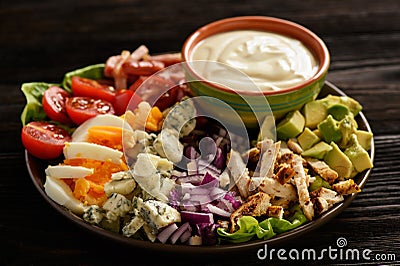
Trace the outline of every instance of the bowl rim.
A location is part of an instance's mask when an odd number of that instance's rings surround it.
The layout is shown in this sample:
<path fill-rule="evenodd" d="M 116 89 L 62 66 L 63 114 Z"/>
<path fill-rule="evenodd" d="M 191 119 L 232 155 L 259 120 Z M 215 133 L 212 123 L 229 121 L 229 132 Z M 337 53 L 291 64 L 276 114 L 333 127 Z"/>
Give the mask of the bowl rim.
<path fill-rule="evenodd" d="M 292 21 L 275 17 L 265 16 L 235 16 L 221 19 L 204 25 L 197 29 L 187 37 L 182 46 L 181 53 L 183 62 L 190 62 L 190 53 L 197 44 L 203 39 L 215 34 L 229 31 L 251 29 L 253 30 L 268 31 L 294 38 L 301 41 L 316 57 L 319 62 L 319 67 L 317 72 L 312 77 L 297 85 L 283 89 L 274 91 L 264 91 L 260 92 L 235 90 L 231 89 L 205 79 L 192 68 L 190 64 L 186 64 L 188 71 L 195 77 L 197 81 L 203 82 L 212 87 L 223 92 L 254 96 L 258 95 L 273 96 L 284 94 L 302 89 L 316 82 L 325 76 L 330 66 L 330 53 L 324 41 L 317 35 L 306 27 Z M 265 29 L 266 24 L 274 29 Z"/>

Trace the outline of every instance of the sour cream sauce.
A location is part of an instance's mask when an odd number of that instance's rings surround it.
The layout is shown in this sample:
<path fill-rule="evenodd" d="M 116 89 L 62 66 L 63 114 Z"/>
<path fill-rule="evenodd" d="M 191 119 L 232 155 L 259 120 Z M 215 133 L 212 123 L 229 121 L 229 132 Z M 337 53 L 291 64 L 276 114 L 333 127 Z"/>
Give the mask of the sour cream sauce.
<path fill-rule="evenodd" d="M 237 30 L 216 34 L 205 39 L 194 47 L 191 60 L 205 60 L 217 62 L 225 64 L 246 74 L 257 86 L 244 86 L 242 81 L 235 84 L 231 73 L 225 72 L 220 69 L 211 67 L 202 67 L 196 70 L 201 75 L 209 80 L 233 86 L 241 83 L 243 85 L 238 90 L 246 90 L 251 91 L 255 90 L 268 91 L 280 90 L 300 84 L 315 75 L 318 70 L 318 62 L 310 51 L 301 41 L 275 33 L 269 32 L 250 30 Z"/>

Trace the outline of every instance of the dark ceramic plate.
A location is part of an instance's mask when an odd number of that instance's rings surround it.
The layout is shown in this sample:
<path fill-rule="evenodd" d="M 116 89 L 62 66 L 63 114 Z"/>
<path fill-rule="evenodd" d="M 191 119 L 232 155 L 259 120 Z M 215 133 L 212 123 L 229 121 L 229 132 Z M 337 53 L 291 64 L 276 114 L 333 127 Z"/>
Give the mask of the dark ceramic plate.
<path fill-rule="evenodd" d="M 141 248 L 157 252 L 177 253 L 186 254 L 210 254 L 232 252 L 236 253 L 242 251 L 256 250 L 265 244 L 272 245 L 278 244 L 290 239 L 296 238 L 319 227 L 332 219 L 345 209 L 355 198 L 356 194 L 348 195 L 344 201 L 336 205 L 316 219 L 288 232 L 283 233 L 267 240 L 256 240 L 238 244 L 228 244 L 213 246 L 197 246 L 177 245 L 157 243 L 153 243 L 149 241 L 138 240 L 125 237 L 120 235 L 89 224 L 83 221 L 82 218 L 74 214 L 62 206 L 57 204 L 48 197 L 44 190 L 45 174 L 45 169 L 49 164 L 53 164 L 53 162 L 44 161 L 36 158 L 29 154 L 25 151 L 26 164 L 30 175 L 35 186 L 46 201 L 54 208 L 68 219 L 91 232 L 126 245 L 137 248 Z M 329 94 L 346 96 L 342 91 L 329 82 L 326 82 L 319 96 L 321 98 Z M 362 188 L 366 183 L 371 170 L 367 170 L 354 177 L 355 182 Z M 359 128 L 365 130 L 372 132 L 366 118 L 361 111 L 357 118 Z M 374 158 L 374 144 L 372 139 L 370 154 L 372 161 Z"/>

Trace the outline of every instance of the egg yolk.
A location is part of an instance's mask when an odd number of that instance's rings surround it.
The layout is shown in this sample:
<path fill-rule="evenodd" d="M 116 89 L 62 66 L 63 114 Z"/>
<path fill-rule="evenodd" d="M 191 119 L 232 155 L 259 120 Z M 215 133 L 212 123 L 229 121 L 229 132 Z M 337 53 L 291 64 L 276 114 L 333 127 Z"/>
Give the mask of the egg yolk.
<path fill-rule="evenodd" d="M 107 126 L 94 126 L 88 129 L 88 137 L 87 141 L 91 143 L 93 143 L 105 146 L 116 149 L 122 151 L 123 147 L 122 141 L 123 139 L 123 130 L 121 127 Z"/>
<path fill-rule="evenodd" d="M 67 183 L 71 188 L 73 192 L 73 196 L 85 204 L 102 206 L 107 199 L 107 196 L 104 191 L 104 184 L 111 180 L 111 175 L 114 173 L 128 170 L 126 163 L 117 164 L 110 162 L 99 161 L 90 159 L 80 158 L 76 158 L 72 159 L 63 160 L 66 165 L 77 166 L 81 166 L 94 169 L 94 173 L 83 178 L 73 179 L 68 179 Z"/>

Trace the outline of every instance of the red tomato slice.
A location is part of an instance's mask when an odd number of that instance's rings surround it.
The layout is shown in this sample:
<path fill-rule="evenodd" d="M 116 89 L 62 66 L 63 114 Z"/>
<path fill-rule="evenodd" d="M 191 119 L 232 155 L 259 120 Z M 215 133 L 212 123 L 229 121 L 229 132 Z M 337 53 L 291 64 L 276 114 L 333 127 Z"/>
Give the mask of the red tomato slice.
<path fill-rule="evenodd" d="M 22 129 L 21 137 L 23 145 L 29 153 L 41 159 L 48 160 L 58 158 L 62 154 L 65 141 L 71 141 L 71 137 L 69 133 L 63 129 L 53 124 L 46 122 L 38 122 L 34 121 L 36 122 L 31 122 L 25 125 Z"/>
<path fill-rule="evenodd" d="M 42 98 L 42 102 L 43 108 L 47 116 L 52 120 L 59 122 L 63 124 L 72 124 L 72 122 L 68 115 L 66 111 L 65 104 L 66 98 L 71 97 L 69 93 L 63 89 L 57 86 L 50 86 L 44 93 Z"/>
<path fill-rule="evenodd" d="M 135 91 L 143 100 L 150 102 L 156 101 L 154 105 L 158 107 L 162 111 L 176 103 L 178 94 L 179 86 L 172 81 L 167 79 L 160 76 L 151 76 L 150 78 L 147 76 L 141 76 L 130 86 L 129 90 Z"/>
<path fill-rule="evenodd" d="M 133 92 L 134 91 L 122 89 L 117 92 L 115 97 L 115 101 L 113 103 L 114 110 L 116 115 L 123 115 L 126 111 L 128 107 L 129 104 L 129 110 L 134 110 L 142 100 L 142 98 Z"/>
<path fill-rule="evenodd" d="M 114 114 L 115 112 L 113 107 L 111 103 L 107 101 L 100 99 L 95 99 L 87 97 L 82 97 L 77 96 L 66 99 L 66 109 L 69 116 L 75 124 L 79 125 L 81 124 L 90 118 L 94 117 L 100 114 Z"/>
<path fill-rule="evenodd" d="M 74 96 L 90 97 L 96 99 L 101 99 L 105 100 L 109 102 L 113 102 L 115 97 L 115 91 L 114 87 L 107 84 L 101 83 L 95 80 L 84 78 L 77 76 L 72 77 L 72 81 L 71 85 Z"/>

